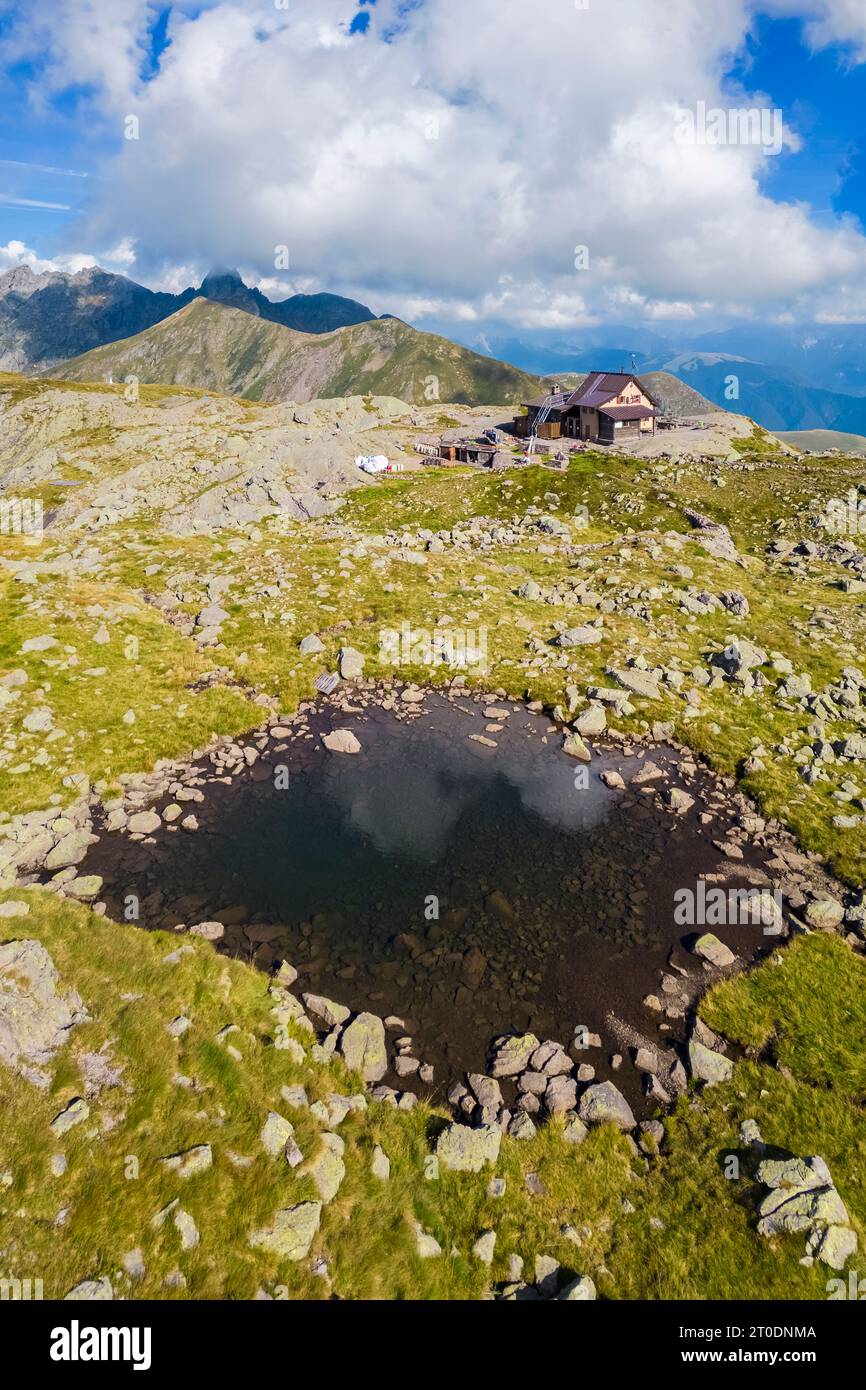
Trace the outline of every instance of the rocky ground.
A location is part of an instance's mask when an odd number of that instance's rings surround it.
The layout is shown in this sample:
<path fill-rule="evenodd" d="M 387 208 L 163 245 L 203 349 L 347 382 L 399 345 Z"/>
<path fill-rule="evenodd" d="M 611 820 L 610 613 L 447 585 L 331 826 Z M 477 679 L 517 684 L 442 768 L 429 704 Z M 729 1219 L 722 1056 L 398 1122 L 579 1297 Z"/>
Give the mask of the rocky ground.
<path fill-rule="evenodd" d="M 539 466 L 491 477 L 438 468 L 360 488 L 347 459 L 411 437 L 427 420 L 395 401 L 262 409 L 177 392 L 131 405 L 87 388 L 60 390 L 8 379 L 2 416 L 4 497 L 43 497 L 52 520 L 43 538 L 2 536 L 0 912 L 0 1085 L 9 1116 L 0 1147 L 0 1274 L 45 1279 L 47 1296 L 290 1297 L 827 1297 L 827 1279 L 860 1265 L 865 1198 L 863 925 L 866 679 L 858 664 L 865 627 L 866 557 L 854 535 L 827 532 L 827 504 L 859 487 L 855 464 L 839 457 L 811 467 L 748 436 L 734 460 L 637 461 L 582 453 L 558 476 Z M 382 1080 L 396 1056 L 423 1063 L 398 1023 L 297 988 L 294 962 L 272 962 L 270 975 L 217 953 L 206 921 L 177 936 L 136 931 L 99 914 L 101 884 L 78 872 L 98 821 L 143 837 L 190 815 L 188 763 L 207 756 L 221 776 L 298 717 L 321 677 L 349 697 L 359 680 L 388 698 L 456 678 L 414 650 L 396 672 L 380 635 L 400 628 L 484 632 L 484 650 L 456 687 L 544 709 L 576 765 L 592 769 L 594 740 L 633 747 L 672 742 L 714 767 L 735 813 L 719 838 L 732 862 L 751 839 L 770 847 L 790 940 L 751 974 L 732 969 L 712 938 L 703 945 L 709 995 L 683 998 L 676 972 L 659 982 L 658 1012 L 681 1007 L 689 1022 L 684 1054 L 632 1056 L 659 1111 L 639 1124 L 615 1084 L 590 1078 L 570 1042 L 516 1033 L 495 1043 L 487 1067 L 449 1097 L 457 1118 Z M 654 790 L 673 815 L 693 809 L 687 777 Z"/>

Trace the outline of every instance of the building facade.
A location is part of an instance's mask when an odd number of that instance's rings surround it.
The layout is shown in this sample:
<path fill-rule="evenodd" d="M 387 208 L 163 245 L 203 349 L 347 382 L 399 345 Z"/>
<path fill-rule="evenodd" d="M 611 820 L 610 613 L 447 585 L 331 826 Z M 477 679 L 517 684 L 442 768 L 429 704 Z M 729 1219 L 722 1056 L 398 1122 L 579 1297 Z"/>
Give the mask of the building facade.
<path fill-rule="evenodd" d="M 555 389 L 547 395 L 525 403 L 526 414 L 515 418 L 515 432 L 521 437 L 537 436 L 542 439 L 574 438 L 597 443 L 612 444 L 626 438 L 654 433 L 656 416 L 660 413 L 659 403 L 640 379 L 633 374 L 593 372 L 571 393 Z"/>

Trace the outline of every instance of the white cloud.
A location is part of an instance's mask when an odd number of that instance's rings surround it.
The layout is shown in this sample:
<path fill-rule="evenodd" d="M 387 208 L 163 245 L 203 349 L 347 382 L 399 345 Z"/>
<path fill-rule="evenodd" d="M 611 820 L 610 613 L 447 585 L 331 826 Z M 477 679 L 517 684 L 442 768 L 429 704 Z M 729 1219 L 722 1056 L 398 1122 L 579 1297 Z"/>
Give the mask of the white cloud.
<path fill-rule="evenodd" d="M 860 62 L 866 61 L 866 7 L 863 0 L 765 0 L 763 8 L 776 15 L 804 18 L 806 37 L 815 49 L 840 44 L 851 45 L 855 61 Z"/>
<path fill-rule="evenodd" d="M 80 244 L 134 247 L 136 273 L 151 283 L 179 288 L 179 267 L 193 279 L 215 261 L 252 269 L 262 285 L 337 289 L 364 299 L 377 310 L 471 322 L 500 318 L 528 328 L 569 327 L 626 311 L 651 320 L 722 309 L 751 313 L 838 313 L 840 293 L 866 273 L 866 239 L 853 218 L 818 225 L 807 207 L 776 203 L 763 189 L 772 162 L 757 144 L 684 145 L 675 137 L 678 108 L 773 106 L 773 96 L 722 89 L 721 75 L 751 27 L 755 9 L 798 14 L 809 23 L 813 43 L 858 39 L 866 24 L 860 0 L 607 0 L 581 11 L 565 0 L 430 0 L 402 21 L 402 31 L 388 44 L 380 36 L 400 19 L 398 0 L 378 0 L 367 37 L 348 37 L 352 0 L 328 0 L 280 11 L 250 0 L 213 5 L 200 14 L 174 14 L 158 76 L 141 82 L 146 0 L 119 0 L 111 6 L 59 0 L 66 25 L 33 23 L 49 54 L 43 84 L 54 91 L 66 80 L 94 82 L 108 112 L 133 111 L 140 119 L 140 140 L 127 140 L 94 188 L 89 213 L 74 231 Z M 589 269 L 574 266 L 578 246 L 588 247 Z M 275 263 L 281 245 L 290 248 L 288 273 Z"/>
<path fill-rule="evenodd" d="M 11 240 L 4 246 L 0 246 L 0 274 L 25 264 L 35 273 L 54 271 L 74 273 L 98 264 L 96 258 L 88 254 L 74 253 L 43 259 L 35 251 L 20 240 Z"/>

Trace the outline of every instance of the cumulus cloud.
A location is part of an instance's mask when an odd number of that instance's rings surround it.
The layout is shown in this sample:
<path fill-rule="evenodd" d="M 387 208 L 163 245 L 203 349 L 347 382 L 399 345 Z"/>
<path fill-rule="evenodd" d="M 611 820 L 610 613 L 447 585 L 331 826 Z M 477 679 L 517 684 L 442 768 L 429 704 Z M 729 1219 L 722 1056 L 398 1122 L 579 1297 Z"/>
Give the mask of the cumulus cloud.
<path fill-rule="evenodd" d="M 839 44 L 851 46 L 855 62 L 866 62 L 866 8 L 862 0 L 765 0 L 765 7 L 769 12 L 786 17 L 802 18 L 805 22 L 806 37 L 814 48 L 823 48 Z"/>
<path fill-rule="evenodd" d="M 174 12 L 157 74 L 142 70 L 150 11 L 145 0 L 118 0 L 111 6 L 60 0 L 68 25 L 30 26 L 47 48 L 41 81 L 53 92 L 65 82 L 90 82 L 109 120 L 136 115 L 139 139 L 122 139 L 75 233 L 79 245 L 134 246 L 136 274 L 152 283 L 176 285 L 178 266 L 203 271 L 213 262 L 236 264 L 263 283 L 351 292 L 380 310 L 468 323 L 500 318 L 527 328 L 565 328 L 629 310 L 647 319 L 686 318 L 707 306 L 728 313 L 831 313 L 842 289 L 866 272 L 866 240 L 855 219 L 814 220 L 807 206 L 778 203 L 765 190 L 773 158 L 760 143 L 678 139 L 678 113 L 708 108 L 772 107 L 772 94 L 729 90 L 723 76 L 752 23 L 758 0 L 607 0 L 583 10 L 565 0 L 428 0 L 409 11 L 397 0 L 378 0 L 366 35 L 349 33 L 354 6 L 346 0 L 278 9 L 245 0 Z M 803 17 L 815 44 L 866 39 L 862 0 L 761 0 L 760 9 Z M 15 41 L 25 49 L 29 30 L 23 19 Z M 115 64 L 106 59 L 104 41 L 114 42 Z"/>
<path fill-rule="evenodd" d="M 96 257 L 82 253 L 72 253 L 49 258 L 41 258 L 37 252 L 19 240 L 12 239 L 4 246 L 0 246 L 0 274 L 25 264 L 35 273 L 54 271 L 73 273 L 97 264 Z"/>

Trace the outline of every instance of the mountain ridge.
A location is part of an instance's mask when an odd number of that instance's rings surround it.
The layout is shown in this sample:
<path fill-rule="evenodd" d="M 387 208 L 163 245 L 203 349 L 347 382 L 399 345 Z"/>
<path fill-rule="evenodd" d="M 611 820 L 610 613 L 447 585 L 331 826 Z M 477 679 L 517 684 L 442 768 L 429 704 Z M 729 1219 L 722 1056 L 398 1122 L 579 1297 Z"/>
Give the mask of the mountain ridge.
<path fill-rule="evenodd" d="M 192 386 L 258 401 L 305 401 L 347 395 L 389 395 L 416 404 L 451 402 L 459 404 L 518 404 L 544 387 L 541 381 L 514 367 L 480 355 L 436 335 L 424 334 L 394 317 L 345 326 L 329 334 L 305 334 L 231 306 L 196 297 L 174 314 L 139 334 L 95 349 L 37 373 L 75 381 L 121 380 L 130 375 L 142 383 Z"/>
<path fill-rule="evenodd" d="M 0 370 L 19 372 L 55 364 L 149 329 L 198 298 L 223 299 L 246 312 L 300 331 L 325 334 L 343 326 L 376 320 L 372 310 L 356 301 L 332 294 L 294 295 L 283 301 L 271 301 L 257 289 L 246 286 L 237 271 L 217 267 L 206 276 L 198 288 L 191 287 L 179 293 L 151 290 L 126 277 L 94 266 L 75 272 L 47 271 L 37 272 L 22 264 L 0 276 Z"/>

